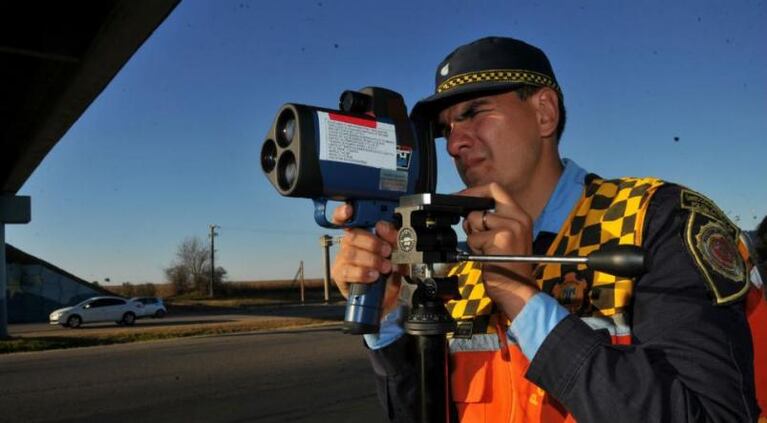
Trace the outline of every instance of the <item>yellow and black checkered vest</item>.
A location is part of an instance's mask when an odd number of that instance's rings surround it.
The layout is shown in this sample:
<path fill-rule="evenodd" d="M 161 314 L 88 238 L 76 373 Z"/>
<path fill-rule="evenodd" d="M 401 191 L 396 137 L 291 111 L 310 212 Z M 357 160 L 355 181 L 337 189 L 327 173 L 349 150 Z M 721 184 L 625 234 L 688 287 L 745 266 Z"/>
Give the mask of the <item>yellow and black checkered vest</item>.
<path fill-rule="evenodd" d="M 626 178 L 607 180 L 595 178 L 588 183 L 580 199 L 549 248 L 547 255 L 584 256 L 598 249 L 618 245 L 641 245 L 643 230 L 644 216 L 651 197 L 664 181 L 652 178 Z M 595 329 L 608 329 L 615 343 L 626 343 L 630 338 L 630 331 L 625 314 L 631 298 L 634 280 L 588 270 L 585 265 L 546 264 L 536 267 L 535 275 L 539 288 L 556 299 L 571 312 L 579 316 Z M 472 336 L 495 333 L 508 326 L 508 322 L 501 321 L 490 298 L 486 294 L 481 279 L 480 263 L 468 262 L 455 267 L 450 273 L 459 275 L 459 288 L 462 299 L 449 302 L 447 308 L 458 322 L 473 322 Z M 487 350 L 487 340 L 478 339 L 481 347 L 467 339 L 451 339 L 451 351 Z"/>

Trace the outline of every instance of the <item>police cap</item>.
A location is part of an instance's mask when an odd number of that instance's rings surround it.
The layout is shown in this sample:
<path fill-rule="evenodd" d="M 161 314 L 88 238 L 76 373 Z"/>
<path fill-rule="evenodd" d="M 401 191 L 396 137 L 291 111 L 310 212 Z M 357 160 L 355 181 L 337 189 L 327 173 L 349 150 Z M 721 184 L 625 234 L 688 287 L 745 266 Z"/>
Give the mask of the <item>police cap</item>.
<path fill-rule="evenodd" d="M 505 91 L 527 85 L 553 88 L 562 99 L 562 94 L 547 56 L 540 49 L 517 39 L 502 37 L 486 37 L 457 48 L 444 59 L 437 68 L 435 82 L 435 94 L 418 102 L 413 110 L 413 114 L 421 114 L 428 119 L 449 105 L 474 97 L 499 91 Z"/>

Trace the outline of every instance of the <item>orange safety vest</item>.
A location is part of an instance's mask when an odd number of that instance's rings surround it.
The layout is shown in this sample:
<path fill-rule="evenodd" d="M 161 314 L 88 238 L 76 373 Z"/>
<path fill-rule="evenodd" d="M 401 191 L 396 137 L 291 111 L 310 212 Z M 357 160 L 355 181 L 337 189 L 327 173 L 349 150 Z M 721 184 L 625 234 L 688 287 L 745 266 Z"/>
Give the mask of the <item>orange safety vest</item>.
<path fill-rule="evenodd" d="M 458 276 L 462 299 L 449 302 L 446 306 L 458 323 L 458 330 L 449 338 L 451 394 L 461 422 L 575 422 L 574 418 L 551 396 L 524 377 L 530 363 L 517 345 L 508 341 L 506 334 L 509 322 L 498 313 L 484 291 L 479 263 L 467 262 L 453 268 L 450 273 Z M 588 186 L 549 249 L 546 255 L 586 255 L 605 245 L 641 245 L 645 214 L 651 197 L 664 182 L 653 178 L 624 178 L 617 180 L 594 179 Z M 550 294 L 573 313 L 577 313 L 592 328 L 609 330 L 613 344 L 631 344 L 631 329 L 627 319 L 634 281 L 599 272 L 588 272 L 584 266 L 549 264 L 536 267 L 535 274 L 539 289 Z M 747 295 L 746 306 L 754 344 L 756 384 L 761 411 L 760 423 L 767 423 L 767 366 L 767 305 L 760 287 L 752 287 Z M 589 291 L 588 284 L 575 275 L 589 273 L 593 282 Z"/>
<path fill-rule="evenodd" d="M 764 286 L 755 284 L 748 293 L 746 299 L 746 312 L 752 336 L 754 360 L 755 387 L 757 395 L 757 402 L 761 410 L 759 423 L 767 423 L 767 298 Z M 747 267 L 756 273 L 757 271 L 746 241 L 742 237 L 739 246 L 739 250 L 746 261 Z M 751 281 L 763 283 L 767 281 L 762 280 L 757 276 Z"/>

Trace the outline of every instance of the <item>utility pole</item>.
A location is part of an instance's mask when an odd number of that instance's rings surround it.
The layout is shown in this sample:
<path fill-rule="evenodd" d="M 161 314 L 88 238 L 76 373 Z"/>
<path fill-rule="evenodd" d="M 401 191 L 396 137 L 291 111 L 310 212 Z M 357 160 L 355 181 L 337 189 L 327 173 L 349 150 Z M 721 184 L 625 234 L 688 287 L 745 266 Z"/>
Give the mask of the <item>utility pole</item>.
<path fill-rule="evenodd" d="M 334 243 L 338 243 L 343 237 L 343 235 L 334 237 L 327 235 L 322 235 L 320 238 L 320 244 L 323 250 L 324 281 L 324 300 L 326 304 L 329 302 L 329 290 L 331 277 L 330 276 L 330 254 L 329 249 Z"/>
<path fill-rule="evenodd" d="M 302 305 L 305 301 L 305 293 L 304 278 L 303 263 L 302 259 L 299 266 L 291 284 L 291 289 L 297 281 L 299 284 L 300 302 Z"/>
<path fill-rule="evenodd" d="M 323 259 L 324 273 L 324 302 L 327 304 L 329 301 L 329 294 L 330 272 L 330 259 L 329 248 L 333 243 L 333 238 L 328 235 L 322 235 L 320 238 L 320 244 L 322 248 Z"/>
<path fill-rule="evenodd" d="M 209 297 L 214 297 L 213 286 L 215 275 L 215 245 L 214 238 L 218 235 L 215 230 L 221 226 L 213 224 L 209 225 L 210 231 L 209 238 L 210 236 L 210 256 L 211 266 L 209 286 Z"/>
<path fill-rule="evenodd" d="M 305 300 L 305 293 L 304 276 L 304 272 L 303 259 L 300 263 L 299 271 L 300 277 L 300 300 L 301 304 L 304 304 Z"/>

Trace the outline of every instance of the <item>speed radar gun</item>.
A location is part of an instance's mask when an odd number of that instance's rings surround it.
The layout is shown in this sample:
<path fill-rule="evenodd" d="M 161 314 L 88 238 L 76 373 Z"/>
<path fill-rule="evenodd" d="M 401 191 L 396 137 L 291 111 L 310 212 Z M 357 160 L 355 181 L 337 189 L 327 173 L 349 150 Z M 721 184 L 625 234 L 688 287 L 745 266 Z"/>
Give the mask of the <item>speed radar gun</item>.
<path fill-rule="evenodd" d="M 372 228 L 379 219 L 394 222 L 398 229 L 398 238 L 390 259 L 394 265 L 410 265 L 410 275 L 404 279 L 417 287 L 412 295 L 405 331 L 416 338 L 419 379 L 419 422 L 450 422 L 447 346 L 446 334 L 453 332 L 456 337 L 466 336 L 444 306 L 445 301 L 459 298 L 457 276 L 438 277 L 434 271 L 436 264 L 466 261 L 494 262 L 566 263 L 584 265 L 594 270 L 629 277 L 643 273 L 647 265 L 644 252 L 636 246 L 624 246 L 594 252 L 585 257 L 520 256 L 476 255 L 459 251 L 457 237 L 453 227 L 471 211 L 494 209 L 493 199 L 435 194 L 436 166 L 432 129 L 425 123 L 408 116 L 403 98 L 398 93 L 382 88 L 370 87 L 355 91 L 345 91 L 340 97 L 339 110 L 289 103 L 281 107 L 264 141 L 261 152 L 261 168 L 279 193 L 285 196 L 309 198 L 314 202 L 314 219 L 322 227 L 339 228 L 326 219 L 327 200 L 350 202 L 354 208 L 354 215 L 343 227 Z M 383 275 L 373 284 L 351 284 L 343 326 L 345 332 L 355 334 L 378 332 L 387 275 Z"/>
<path fill-rule="evenodd" d="M 289 103 L 280 108 L 263 144 L 261 152 L 261 166 L 267 177 L 282 196 L 311 198 L 314 203 L 314 219 L 321 227 L 338 228 L 327 220 L 326 207 L 328 200 L 350 202 L 354 210 L 353 218 L 342 226 L 349 227 L 372 228 L 378 220 L 394 221 L 394 210 L 401 196 L 434 191 L 436 173 L 433 143 L 418 142 L 425 136 L 417 133 L 427 128 L 409 119 L 405 102 L 400 94 L 384 88 L 369 87 L 356 91 L 345 91 L 340 95 L 339 110 Z M 352 335 L 378 332 L 387 275 L 383 275 L 373 284 L 351 284 L 343 329 Z"/>

